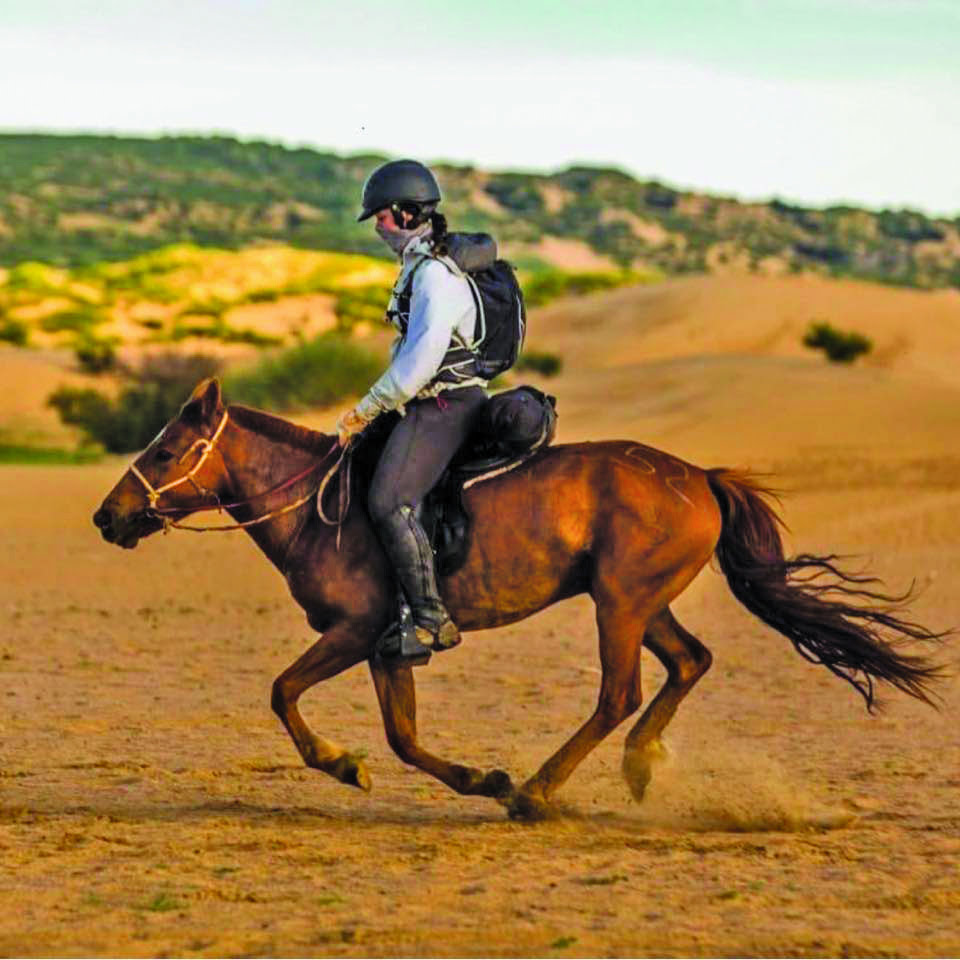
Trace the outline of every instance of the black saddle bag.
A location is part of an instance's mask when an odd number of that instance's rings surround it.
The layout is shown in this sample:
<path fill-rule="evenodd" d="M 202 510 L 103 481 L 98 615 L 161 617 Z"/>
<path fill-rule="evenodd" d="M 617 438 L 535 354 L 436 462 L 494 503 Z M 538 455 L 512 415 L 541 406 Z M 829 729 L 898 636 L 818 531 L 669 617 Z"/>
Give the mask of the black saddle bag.
<path fill-rule="evenodd" d="M 470 460 L 518 457 L 547 445 L 553 440 L 557 424 L 556 398 L 545 394 L 533 387 L 524 385 L 493 396 L 480 411 L 467 447 Z"/>

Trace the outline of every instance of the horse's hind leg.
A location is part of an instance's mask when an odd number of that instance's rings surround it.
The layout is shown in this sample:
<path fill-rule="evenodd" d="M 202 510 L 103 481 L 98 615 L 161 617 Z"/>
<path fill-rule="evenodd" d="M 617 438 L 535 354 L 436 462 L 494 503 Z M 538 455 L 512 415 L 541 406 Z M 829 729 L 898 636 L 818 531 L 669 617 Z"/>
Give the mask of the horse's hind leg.
<path fill-rule="evenodd" d="M 514 789 L 508 774 L 499 770 L 493 770 L 485 773 L 481 770 L 447 762 L 423 749 L 418 742 L 416 727 L 416 704 L 414 679 L 410 667 L 386 667 L 375 659 L 371 663 L 371 671 L 383 717 L 386 735 L 390 746 L 402 760 L 430 774 L 461 794 L 487 796 L 506 803 L 513 795 Z"/>
<path fill-rule="evenodd" d="M 645 634 L 644 643 L 658 658 L 669 673 L 666 682 L 630 732 L 626 740 L 622 770 L 628 785 L 636 800 L 640 801 L 651 778 L 651 766 L 663 753 L 660 735 L 674 715 L 680 703 L 711 665 L 712 656 L 705 646 L 677 622 L 667 607 L 651 621 Z"/>
<path fill-rule="evenodd" d="M 595 594 L 600 641 L 601 685 L 597 707 L 589 719 L 540 769 L 518 792 L 510 808 L 510 816 L 520 819 L 541 819 L 549 815 L 550 798 L 591 750 L 639 707 L 642 699 L 640 679 L 640 650 L 646 621 L 649 614 L 649 597 L 627 597 L 619 588 L 605 590 L 601 584 Z"/>
<path fill-rule="evenodd" d="M 275 680 L 272 690 L 271 705 L 291 737 L 307 766 L 326 772 L 341 782 L 369 791 L 371 787 L 370 777 L 362 760 L 334 742 L 311 731 L 299 713 L 297 702 L 302 693 L 315 684 L 331 677 L 365 659 L 369 652 L 367 646 L 356 638 L 363 636 L 363 632 L 344 624 L 339 624 L 328 631 L 292 665 Z"/>

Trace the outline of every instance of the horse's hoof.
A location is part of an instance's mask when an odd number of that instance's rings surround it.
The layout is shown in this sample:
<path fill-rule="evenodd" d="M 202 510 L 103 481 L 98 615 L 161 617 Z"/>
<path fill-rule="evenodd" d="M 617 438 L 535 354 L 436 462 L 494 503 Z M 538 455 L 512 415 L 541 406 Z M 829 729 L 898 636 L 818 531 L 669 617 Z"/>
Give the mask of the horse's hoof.
<path fill-rule="evenodd" d="M 501 770 L 492 770 L 486 774 L 482 782 L 480 791 L 482 795 L 494 798 L 499 801 L 505 801 L 512 800 L 515 794 L 515 789 L 509 774 Z"/>
<path fill-rule="evenodd" d="M 508 817 L 513 820 L 527 822 L 540 822 L 555 818 L 557 814 L 546 801 L 524 792 L 516 792 L 513 797 L 508 807 Z"/>
<path fill-rule="evenodd" d="M 651 779 L 654 765 L 663 762 L 669 758 L 669 752 L 663 743 L 658 739 L 648 743 L 645 747 L 638 749 L 626 749 L 623 756 L 622 767 L 622 774 L 636 802 L 642 802 Z"/>
<path fill-rule="evenodd" d="M 372 788 L 372 781 L 366 766 L 362 759 L 351 754 L 344 754 L 337 762 L 333 774 L 342 783 L 356 787 L 369 793 Z"/>

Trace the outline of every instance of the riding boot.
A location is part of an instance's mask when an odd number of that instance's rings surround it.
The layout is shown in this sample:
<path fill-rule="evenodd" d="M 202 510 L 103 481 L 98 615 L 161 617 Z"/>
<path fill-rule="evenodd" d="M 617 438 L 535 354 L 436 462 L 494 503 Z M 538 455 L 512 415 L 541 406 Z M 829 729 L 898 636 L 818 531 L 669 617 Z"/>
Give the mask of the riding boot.
<path fill-rule="evenodd" d="M 435 574 L 433 552 L 428 538 L 411 507 L 402 505 L 377 521 L 377 534 L 393 566 L 399 583 L 410 609 L 416 644 L 404 642 L 403 617 L 386 632 L 377 647 L 382 656 L 410 662 L 429 655 L 430 649 L 443 650 L 457 645 L 460 641 L 459 631 L 440 597 Z"/>

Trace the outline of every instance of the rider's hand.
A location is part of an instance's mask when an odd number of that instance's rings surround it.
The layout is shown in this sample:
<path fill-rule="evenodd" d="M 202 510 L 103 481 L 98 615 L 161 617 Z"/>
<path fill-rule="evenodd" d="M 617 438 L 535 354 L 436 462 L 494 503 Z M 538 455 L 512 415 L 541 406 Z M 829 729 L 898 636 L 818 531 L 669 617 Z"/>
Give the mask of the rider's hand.
<path fill-rule="evenodd" d="M 356 409 L 352 409 L 341 415 L 337 422 L 336 427 L 340 446 L 346 446 L 354 435 L 359 434 L 367 425 L 369 421 L 360 414 Z"/>

